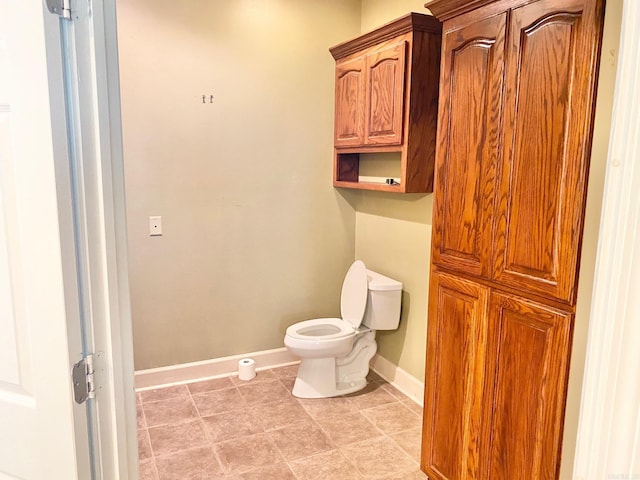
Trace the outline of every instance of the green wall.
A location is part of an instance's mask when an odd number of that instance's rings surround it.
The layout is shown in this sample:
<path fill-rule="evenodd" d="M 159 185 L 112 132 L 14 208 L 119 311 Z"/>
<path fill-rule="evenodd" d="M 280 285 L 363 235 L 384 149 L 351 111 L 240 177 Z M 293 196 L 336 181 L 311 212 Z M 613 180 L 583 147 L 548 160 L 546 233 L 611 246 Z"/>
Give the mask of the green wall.
<path fill-rule="evenodd" d="M 369 268 L 403 282 L 403 306 L 400 326 L 397 331 L 377 332 L 378 353 L 382 356 L 421 381 L 424 381 L 424 366 L 426 351 L 426 335 L 432 206 L 432 195 L 400 194 L 364 191 L 359 193 L 355 202 L 355 257 L 362 259 Z M 429 13 L 424 7 L 424 1 L 406 0 L 389 1 L 381 0 L 362 0 L 362 11 L 361 32 L 364 33 L 410 12 Z"/>
<path fill-rule="evenodd" d="M 337 315 L 342 277 L 354 258 L 355 214 L 349 193 L 332 188 L 334 62 L 327 48 L 360 33 L 360 1 L 239 0 L 202 2 L 198 0 L 117 0 L 132 311 L 136 370 L 145 369 L 282 347 L 286 326 L 302 319 Z M 148 216 L 162 215 L 164 236 L 148 236 Z"/>

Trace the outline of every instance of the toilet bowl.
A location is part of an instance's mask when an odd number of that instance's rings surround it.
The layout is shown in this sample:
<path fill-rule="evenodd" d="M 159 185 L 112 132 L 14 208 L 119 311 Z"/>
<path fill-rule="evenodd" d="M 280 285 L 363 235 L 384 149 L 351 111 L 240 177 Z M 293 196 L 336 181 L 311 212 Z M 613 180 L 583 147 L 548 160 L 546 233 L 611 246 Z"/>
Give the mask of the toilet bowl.
<path fill-rule="evenodd" d="M 285 346 L 295 355 L 302 358 L 292 392 L 294 396 L 301 398 L 322 398 L 342 395 L 360 390 L 366 386 L 366 377 L 369 371 L 369 362 L 377 350 L 375 339 L 375 330 L 391 330 L 399 328 L 402 283 L 367 269 L 363 262 L 358 260 L 351 265 L 344 279 L 341 295 L 341 318 L 320 318 L 301 321 L 287 328 L 284 340 Z"/>

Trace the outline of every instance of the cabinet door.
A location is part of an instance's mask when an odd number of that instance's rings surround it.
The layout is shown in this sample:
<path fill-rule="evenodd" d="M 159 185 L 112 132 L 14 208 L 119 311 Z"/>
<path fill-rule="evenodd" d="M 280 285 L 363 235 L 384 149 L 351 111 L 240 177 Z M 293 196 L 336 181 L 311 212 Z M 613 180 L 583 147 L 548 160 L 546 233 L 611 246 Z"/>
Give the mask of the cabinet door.
<path fill-rule="evenodd" d="M 513 10 L 509 29 L 504 124 L 504 147 L 495 236 L 494 279 L 522 290 L 553 296 L 571 303 L 575 301 L 577 270 L 583 226 L 583 215 L 590 150 L 594 92 L 601 30 L 602 4 L 596 0 L 541 0 Z"/>
<path fill-rule="evenodd" d="M 504 43 L 506 20 L 506 13 L 457 29 L 446 31 L 443 40 L 443 68 L 441 81 L 434 203 L 433 263 L 489 278 L 491 272 L 492 227 L 495 197 L 496 165 L 499 150 L 501 102 L 503 85 Z"/>
<path fill-rule="evenodd" d="M 366 93 L 367 97 L 366 102 L 365 143 L 371 145 L 393 145 L 402 143 L 402 136 L 403 112 L 405 89 L 405 71 L 406 41 L 366 55 L 367 80 Z"/>
<path fill-rule="evenodd" d="M 335 147 L 342 147 L 363 145 L 364 141 L 365 75 L 365 61 L 364 56 L 350 60 L 341 61 L 336 64 L 335 99 Z"/>
<path fill-rule="evenodd" d="M 531 479 L 555 479 L 558 473 L 569 360 L 572 323 L 572 315 L 517 297 L 499 293 L 492 293 L 488 326 L 487 345 L 487 373 L 485 387 L 483 451 L 483 478 L 494 480 Z"/>
<path fill-rule="evenodd" d="M 488 291 L 484 286 L 449 275 L 433 273 L 431 279 L 427 344 L 427 354 L 423 435 L 421 466 L 432 480 L 477 479 L 479 463 L 478 453 L 480 434 L 481 403 L 485 361 L 485 338 L 488 301 Z"/>

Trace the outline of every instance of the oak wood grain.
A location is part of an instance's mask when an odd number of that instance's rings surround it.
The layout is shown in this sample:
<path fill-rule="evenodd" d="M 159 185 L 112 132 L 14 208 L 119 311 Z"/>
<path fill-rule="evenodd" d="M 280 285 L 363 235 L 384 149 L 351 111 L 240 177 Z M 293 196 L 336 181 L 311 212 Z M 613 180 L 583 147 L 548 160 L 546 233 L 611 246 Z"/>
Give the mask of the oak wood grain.
<path fill-rule="evenodd" d="M 537 0 L 504 0 L 500 1 L 496 0 L 432 0 L 424 4 L 425 8 L 429 9 L 432 15 L 442 21 L 446 21 L 455 18 L 459 18 L 468 13 L 475 12 L 480 12 L 483 14 L 490 12 L 495 5 L 501 11 L 513 10 L 527 4 L 539 1 Z M 486 19 L 490 15 L 484 15 Z"/>
<path fill-rule="evenodd" d="M 435 0 L 433 13 L 445 19 L 435 180 L 432 255 L 432 281 L 436 287 L 430 289 L 422 460 L 421 466 L 432 480 L 558 479 L 583 225 L 604 4 L 603 0 Z M 469 293 L 469 285 L 490 299 L 483 318 L 477 318 L 463 309 L 463 299 L 481 298 Z M 434 411 L 438 409 L 454 428 L 455 438 L 440 435 Z M 451 385 L 452 370 L 475 386 L 464 391 L 456 379 Z M 480 402 L 478 422 L 459 423 Z M 472 318 L 478 329 L 461 330 L 458 318 Z M 438 399 L 445 398 L 449 407 L 441 407 Z M 448 296 L 441 293 L 446 278 Z M 468 355 L 470 344 L 477 355 Z"/>
<path fill-rule="evenodd" d="M 364 108 L 366 75 L 364 58 L 358 57 L 338 62 L 335 71 L 335 102 L 334 141 L 336 146 L 348 146 L 361 145 L 364 140 Z"/>
<path fill-rule="evenodd" d="M 575 304 L 545 295 L 545 294 L 533 291 L 525 292 L 518 288 L 500 282 L 487 277 L 480 277 L 469 272 L 465 272 L 458 270 L 453 270 L 444 266 L 439 265 L 436 270 L 452 274 L 460 278 L 476 282 L 488 288 L 502 291 L 504 293 L 508 293 L 516 295 L 524 295 L 531 300 L 543 303 L 551 307 L 570 312 L 575 312 L 576 308 Z"/>
<path fill-rule="evenodd" d="M 407 42 L 403 41 L 372 53 L 366 56 L 366 99 L 365 110 L 366 114 L 364 143 L 369 145 L 376 144 L 401 144 L 403 139 L 403 118 L 405 91 L 405 63 Z"/>
<path fill-rule="evenodd" d="M 482 470 L 481 478 L 496 479 L 530 478 L 535 479 L 555 479 L 558 475 L 572 331 L 573 315 L 518 297 L 492 291 L 487 336 L 487 374 L 485 380 L 484 416 Z"/>
<path fill-rule="evenodd" d="M 460 279 L 454 276 L 434 272 L 431 279 L 428 333 L 426 383 L 423 420 L 424 426 L 421 467 L 431 478 L 445 480 L 477 478 L 479 471 L 479 447 L 482 415 L 481 394 L 484 381 L 485 352 L 489 290 L 473 282 Z"/>
<path fill-rule="evenodd" d="M 335 155 L 336 157 L 334 163 L 334 177 L 336 182 L 357 182 L 359 174 L 359 153 L 339 153 L 336 151 Z"/>
<path fill-rule="evenodd" d="M 426 193 L 432 191 L 437 123 L 439 69 L 440 65 L 441 26 L 433 17 L 413 14 L 380 28 L 385 34 L 367 33 L 366 49 L 346 48 L 352 43 L 342 44 L 339 54 L 332 50 L 336 60 L 335 144 L 336 150 L 335 161 L 339 163 L 342 153 L 363 153 L 388 152 L 391 147 L 399 147 L 401 184 L 388 186 L 366 183 L 356 185 L 357 179 L 346 175 L 340 165 L 334 165 L 334 186 L 406 193 Z M 355 45 L 364 45 L 361 41 L 352 40 Z M 396 26 L 395 35 L 389 35 Z M 377 39 L 375 43 L 369 42 L 373 38 Z M 349 167 L 350 173 L 357 170 Z M 356 161 L 357 157 L 349 157 Z"/>
<path fill-rule="evenodd" d="M 527 291 L 535 291 L 573 303 L 576 295 L 578 262 L 582 237 L 587 177 L 590 157 L 591 129 L 597 72 L 597 55 L 599 32 L 595 16 L 595 2 L 587 0 L 542 0 L 517 9 L 511 16 L 504 110 L 504 148 L 496 214 L 495 247 L 493 277 L 500 282 Z"/>
<path fill-rule="evenodd" d="M 355 54 L 386 41 L 393 39 L 403 34 L 411 32 L 426 32 L 439 35 L 442 29 L 441 23 L 433 16 L 413 12 L 392 21 L 370 32 L 334 46 L 329 49 L 334 59 L 337 60 Z"/>
<path fill-rule="evenodd" d="M 500 119 L 503 86 L 504 38 L 506 23 L 506 13 L 445 33 L 443 45 L 443 66 L 436 175 L 439 189 L 434 199 L 433 263 L 485 277 L 490 275 L 492 248 L 491 232 L 493 228 L 496 171 L 500 148 Z"/>
<path fill-rule="evenodd" d="M 417 32 L 414 36 L 411 52 L 410 61 L 411 80 L 408 84 L 406 93 L 404 126 L 405 144 L 401 168 L 407 192 L 431 192 L 433 188 L 434 171 L 436 148 L 436 136 L 438 121 L 439 78 L 440 68 L 441 36 L 426 32 Z"/>

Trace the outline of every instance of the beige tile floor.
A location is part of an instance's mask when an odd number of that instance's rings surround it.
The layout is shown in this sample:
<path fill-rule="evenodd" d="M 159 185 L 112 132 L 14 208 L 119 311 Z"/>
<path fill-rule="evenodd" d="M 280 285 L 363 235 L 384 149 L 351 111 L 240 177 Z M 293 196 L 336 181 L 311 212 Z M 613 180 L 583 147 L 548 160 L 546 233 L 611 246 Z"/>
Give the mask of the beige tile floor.
<path fill-rule="evenodd" d="M 145 391 L 137 393 L 138 435 L 141 480 L 355 480 L 370 479 L 393 480 L 414 480 L 427 478 L 419 469 L 421 408 L 375 374 L 370 375 L 370 383 L 363 391 L 347 396 L 328 399 L 297 399 L 290 394 L 297 370 L 296 365 L 258 372 L 256 379 L 246 382 L 230 377 Z"/>

